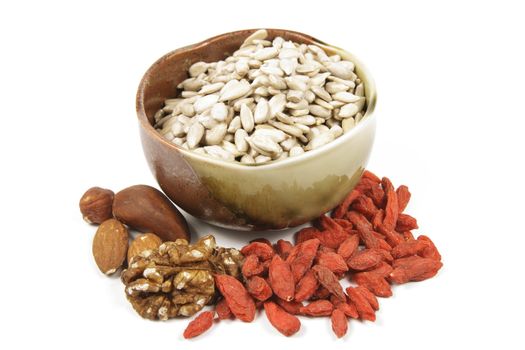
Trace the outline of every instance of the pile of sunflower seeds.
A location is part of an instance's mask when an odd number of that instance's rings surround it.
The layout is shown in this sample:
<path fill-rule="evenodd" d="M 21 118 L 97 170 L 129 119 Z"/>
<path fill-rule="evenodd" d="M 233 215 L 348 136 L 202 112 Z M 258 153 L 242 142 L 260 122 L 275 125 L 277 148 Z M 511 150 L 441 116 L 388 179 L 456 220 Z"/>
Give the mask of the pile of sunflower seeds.
<path fill-rule="evenodd" d="M 165 106 L 155 114 L 155 126 L 165 139 L 185 149 L 229 161 L 238 161 L 244 164 L 258 164 L 300 155 L 329 143 L 354 127 L 363 118 L 365 105 L 364 85 L 354 71 L 354 64 L 336 55 L 329 56 L 318 46 L 294 43 L 278 37 L 269 42 L 266 30 L 259 30 L 249 36 L 238 50 L 224 60 L 210 63 L 198 62 L 189 67 L 189 77 L 177 86 L 181 91 L 179 97 L 166 100 Z"/>

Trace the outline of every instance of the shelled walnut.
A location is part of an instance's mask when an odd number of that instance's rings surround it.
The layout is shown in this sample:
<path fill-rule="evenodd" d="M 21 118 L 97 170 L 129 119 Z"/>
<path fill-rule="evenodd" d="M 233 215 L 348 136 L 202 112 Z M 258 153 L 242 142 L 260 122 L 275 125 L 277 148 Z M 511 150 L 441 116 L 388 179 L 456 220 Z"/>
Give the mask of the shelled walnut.
<path fill-rule="evenodd" d="M 201 310 L 204 306 L 212 301 L 215 295 L 213 273 L 226 273 L 238 277 L 243 257 L 240 252 L 232 248 L 226 248 L 216 247 L 215 238 L 211 235 L 201 238 L 195 245 L 189 245 L 185 239 L 179 239 L 174 242 L 165 242 L 157 250 L 150 250 L 145 254 L 140 254 L 133 257 L 130 262 L 129 268 L 123 271 L 121 278 L 126 287 L 125 292 L 128 299 L 134 308 L 142 317 L 153 320 L 159 319 L 164 320 L 179 316 L 190 316 Z"/>

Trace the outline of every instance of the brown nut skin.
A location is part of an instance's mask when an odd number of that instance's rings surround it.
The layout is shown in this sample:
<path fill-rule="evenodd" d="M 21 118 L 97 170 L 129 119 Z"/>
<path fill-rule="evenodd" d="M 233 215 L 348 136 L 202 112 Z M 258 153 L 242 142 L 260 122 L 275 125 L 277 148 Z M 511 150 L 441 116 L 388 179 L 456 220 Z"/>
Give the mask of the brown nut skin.
<path fill-rule="evenodd" d="M 135 185 L 122 190 L 115 195 L 113 206 L 113 215 L 119 220 L 129 226 L 143 232 L 153 232 L 157 235 L 164 241 L 174 241 L 180 238 L 190 241 L 190 235 L 188 226 L 186 220 L 180 212 L 164 194 L 158 190 L 150 186 L 144 185 Z"/>
<path fill-rule="evenodd" d="M 113 217 L 112 208 L 114 196 L 114 192 L 108 189 L 97 187 L 92 187 L 84 193 L 79 202 L 80 210 L 85 221 L 91 224 L 99 224 Z"/>
<path fill-rule="evenodd" d="M 129 246 L 127 256 L 128 265 L 132 258 L 137 255 L 146 250 L 153 250 L 157 249 L 162 243 L 161 238 L 156 235 L 152 233 L 139 234 L 134 240 L 133 240 Z"/>
<path fill-rule="evenodd" d="M 95 261 L 101 272 L 107 275 L 111 275 L 119 269 L 125 261 L 128 249 L 128 230 L 122 223 L 115 219 L 110 219 L 103 222 L 98 228 L 93 240 L 92 250 Z"/>

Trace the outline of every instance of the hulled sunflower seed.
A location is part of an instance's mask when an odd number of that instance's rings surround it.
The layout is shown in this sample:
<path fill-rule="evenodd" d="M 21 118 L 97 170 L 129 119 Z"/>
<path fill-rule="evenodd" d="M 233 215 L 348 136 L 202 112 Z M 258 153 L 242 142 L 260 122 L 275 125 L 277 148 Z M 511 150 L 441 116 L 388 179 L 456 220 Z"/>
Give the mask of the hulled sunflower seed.
<path fill-rule="evenodd" d="M 237 116 L 233 118 L 229 125 L 227 130 L 229 134 L 230 133 L 235 133 L 240 127 L 241 129 L 241 120 L 240 116 Z"/>
<path fill-rule="evenodd" d="M 241 157 L 240 162 L 246 164 L 254 164 L 255 162 L 254 158 L 250 155 L 248 154 L 246 154 Z"/>
<path fill-rule="evenodd" d="M 240 152 L 247 152 L 249 146 L 246 140 L 246 137 L 248 137 L 248 133 L 243 129 L 239 129 L 235 132 L 234 141 L 235 145 Z"/>
<path fill-rule="evenodd" d="M 230 161 L 234 161 L 235 159 L 234 155 L 228 152 L 221 147 L 216 145 L 212 145 L 214 146 L 205 146 L 204 149 L 208 155 L 217 158 Z"/>
<path fill-rule="evenodd" d="M 212 118 L 218 121 L 225 121 L 228 115 L 228 110 L 227 106 L 223 103 L 216 103 L 211 109 L 211 114 Z"/>
<path fill-rule="evenodd" d="M 253 115 L 254 123 L 259 124 L 266 122 L 269 117 L 270 109 L 268 102 L 265 98 L 261 98 L 257 103 Z"/>
<path fill-rule="evenodd" d="M 345 133 L 354 128 L 355 126 L 355 122 L 354 118 L 345 118 L 347 119 L 343 119 L 341 124 L 342 128 Z"/>
<path fill-rule="evenodd" d="M 196 147 L 200 142 L 203 136 L 204 136 L 205 130 L 204 126 L 198 122 L 195 122 L 189 129 L 187 135 L 187 139 L 188 147 L 191 149 Z"/>
<path fill-rule="evenodd" d="M 212 129 L 206 130 L 204 138 L 207 145 L 216 145 L 220 144 L 224 137 L 227 131 L 227 125 L 224 123 L 220 123 L 213 127 Z"/>
<path fill-rule="evenodd" d="M 358 113 L 359 111 L 359 109 L 357 105 L 352 103 L 350 103 L 341 107 L 338 116 L 342 118 L 347 118 L 352 117 Z"/>
<path fill-rule="evenodd" d="M 290 149 L 289 154 L 290 157 L 294 157 L 303 154 L 305 152 L 303 148 L 299 146 L 295 146 Z"/>
<path fill-rule="evenodd" d="M 253 130 L 254 126 L 254 117 L 251 110 L 250 109 L 247 105 L 243 105 L 241 106 L 240 115 L 240 121 L 243 129 L 247 131 L 247 132 L 251 132 Z"/>
<path fill-rule="evenodd" d="M 219 83 L 210 84 L 202 86 L 202 88 L 197 92 L 201 95 L 205 95 L 214 93 L 222 89 L 222 87 L 226 84 L 223 82 L 217 82 Z"/>

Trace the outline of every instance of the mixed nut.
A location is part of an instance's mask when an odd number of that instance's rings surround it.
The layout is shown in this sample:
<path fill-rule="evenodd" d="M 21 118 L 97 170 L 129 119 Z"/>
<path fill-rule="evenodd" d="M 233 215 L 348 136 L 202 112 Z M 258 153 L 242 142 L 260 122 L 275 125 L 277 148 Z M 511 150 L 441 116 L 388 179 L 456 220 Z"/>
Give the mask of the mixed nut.
<path fill-rule="evenodd" d="M 125 295 L 139 315 L 150 320 L 166 320 L 174 317 L 194 315 L 208 305 L 214 305 L 214 309 L 201 312 L 188 326 L 182 336 L 192 338 L 205 332 L 217 321 L 234 318 L 248 323 L 255 319 L 257 309 L 263 309 L 270 323 L 285 336 L 291 336 L 300 329 L 301 323 L 298 316 L 315 317 L 330 317 L 333 332 L 339 338 L 347 333 L 349 319 L 375 321 L 379 303 L 377 297 L 392 297 L 391 285 L 424 280 L 435 276 L 442 266 L 440 254 L 428 236 L 413 237 L 412 231 L 418 228 L 417 220 L 404 212 L 411 196 L 407 186 L 400 186 L 396 189 L 388 178 L 380 178 L 366 170 L 359 183 L 332 212 L 330 216 L 324 215 L 315 221 L 313 226 L 301 229 L 295 235 L 295 243 L 281 239 L 273 244 L 264 238 L 253 240 L 241 249 L 218 247 L 212 235 L 203 237 L 194 244 L 190 244 L 188 227 L 182 215 L 160 191 L 145 185 L 133 186 L 116 193 L 98 188 L 89 189 L 79 202 L 82 215 L 90 223 L 101 223 L 93 240 L 93 254 L 97 265 L 104 274 L 112 274 L 122 267 L 121 279 L 125 286 Z M 128 247 L 128 229 L 126 225 L 144 232 L 136 237 Z"/>
<path fill-rule="evenodd" d="M 155 127 L 165 139 L 183 148 L 202 154 L 229 161 L 237 161 L 243 164 L 257 164 L 294 157 L 327 144 L 353 128 L 365 115 L 365 91 L 364 84 L 354 71 L 356 65 L 337 54 L 329 55 L 319 46 L 300 44 L 277 37 L 269 42 L 267 30 L 258 30 L 248 37 L 237 51 L 230 56 L 218 62 L 197 62 L 190 66 L 188 71 L 189 77 L 178 85 L 180 92 L 176 98 L 166 100 L 164 105 L 155 115 Z"/>

